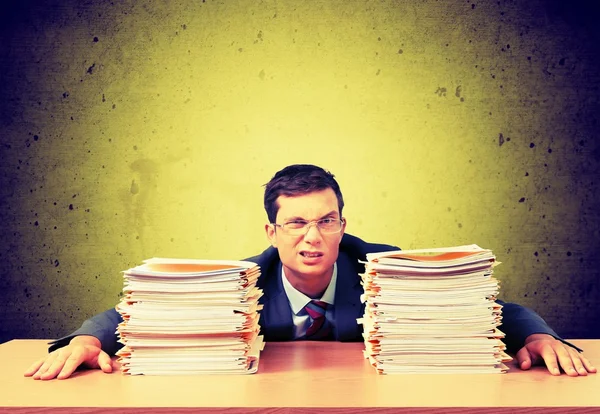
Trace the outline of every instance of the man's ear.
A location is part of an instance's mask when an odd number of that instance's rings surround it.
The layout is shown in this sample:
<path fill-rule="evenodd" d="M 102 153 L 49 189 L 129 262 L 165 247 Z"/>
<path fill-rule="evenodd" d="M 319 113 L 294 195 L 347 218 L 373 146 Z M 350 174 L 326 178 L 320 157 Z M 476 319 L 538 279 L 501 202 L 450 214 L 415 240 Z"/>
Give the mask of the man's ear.
<path fill-rule="evenodd" d="M 267 223 L 266 225 L 265 223 L 265 231 L 268 239 L 271 245 L 275 248 L 277 248 L 275 226 L 271 224 Z"/>

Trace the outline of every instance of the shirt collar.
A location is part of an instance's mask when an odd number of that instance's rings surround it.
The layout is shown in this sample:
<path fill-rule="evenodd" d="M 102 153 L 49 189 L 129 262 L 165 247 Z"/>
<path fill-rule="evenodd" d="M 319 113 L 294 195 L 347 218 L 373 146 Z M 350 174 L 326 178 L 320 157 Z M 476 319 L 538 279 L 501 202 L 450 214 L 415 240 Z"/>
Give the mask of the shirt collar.
<path fill-rule="evenodd" d="M 299 291 L 292 286 L 285 275 L 285 271 L 282 264 L 282 281 L 284 289 L 289 301 L 292 310 L 297 316 L 311 300 L 308 296 Z M 336 284 L 337 280 L 337 263 L 334 263 L 333 273 L 329 285 L 319 300 L 334 306 Z"/>

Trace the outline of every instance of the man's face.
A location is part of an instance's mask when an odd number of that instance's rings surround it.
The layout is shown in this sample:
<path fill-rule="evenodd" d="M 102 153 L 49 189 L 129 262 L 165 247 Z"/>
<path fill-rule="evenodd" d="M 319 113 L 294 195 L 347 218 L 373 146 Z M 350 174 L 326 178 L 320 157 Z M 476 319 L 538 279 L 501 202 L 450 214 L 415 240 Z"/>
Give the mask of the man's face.
<path fill-rule="evenodd" d="M 345 227 L 345 222 L 340 232 L 329 234 L 322 234 L 316 224 L 311 224 L 305 235 L 288 235 L 282 228 L 267 224 L 266 227 L 267 235 L 272 245 L 277 248 L 287 276 L 308 283 L 316 278 L 326 277 L 330 276 L 339 251 L 339 246 Z M 279 207 L 276 219 L 276 224 L 283 224 L 295 220 L 312 221 L 327 218 L 340 219 L 338 203 L 335 193 L 331 188 L 293 197 L 279 196 L 276 201 Z"/>

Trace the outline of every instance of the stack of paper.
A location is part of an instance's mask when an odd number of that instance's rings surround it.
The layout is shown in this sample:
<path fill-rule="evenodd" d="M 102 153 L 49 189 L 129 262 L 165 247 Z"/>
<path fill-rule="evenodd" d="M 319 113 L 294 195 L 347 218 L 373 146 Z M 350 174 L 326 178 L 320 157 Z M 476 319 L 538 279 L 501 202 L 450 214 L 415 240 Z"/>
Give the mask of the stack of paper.
<path fill-rule="evenodd" d="M 497 263 L 492 251 L 473 245 L 448 248 L 388 252 L 368 254 L 365 273 L 361 275 L 365 293 L 361 299 L 366 302 L 364 317 L 358 321 L 364 326 L 365 355 L 379 373 L 472 373 L 505 372 L 509 369 L 503 364 L 511 359 L 504 351 L 506 347 L 501 340 L 505 335 L 496 328 L 501 324 L 501 307 L 495 301 L 499 288 L 498 282 L 492 275 L 492 269 Z"/>
<path fill-rule="evenodd" d="M 150 375 L 219 373 L 253 373 L 257 371 L 259 351 L 263 348 L 262 338 L 259 334 L 259 310 L 263 307 L 257 303 L 263 292 L 255 286 L 261 269 L 253 262 L 168 259 L 153 258 L 141 265 L 124 272 L 124 297 L 116 308 L 124 320 L 118 327 L 117 331 L 124 346 L 118 353 L 122 372 L 133 375 L 143 374 Z"/>

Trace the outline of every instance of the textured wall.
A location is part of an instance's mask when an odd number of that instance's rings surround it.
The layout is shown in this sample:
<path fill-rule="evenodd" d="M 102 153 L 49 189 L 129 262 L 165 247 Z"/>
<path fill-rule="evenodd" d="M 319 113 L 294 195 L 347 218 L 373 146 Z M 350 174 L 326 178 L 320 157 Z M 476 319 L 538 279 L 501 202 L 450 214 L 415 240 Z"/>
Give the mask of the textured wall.
<path fill-rule="evenodd" d="M 600 337 L 598 303 L 600 205 L 599 186 L 600 144 L 597 139 L 600 79 L 594 2 L 575 1 L 291 1 L 127 1 L 24 0 L 1 4 L 0 51 L 0 340 L 22 337 L 55 337 L 76 328 L 84 318 L 115 305 L 123 282 L 119 272 L 151 256 L 242 259 L 265 248 L 262 186 L 280 167 L 297 162 L 317 163 L 336 173 L 345 195 L 349 232 L 370 240 L 413 248 L 475 243 L 494 250 L 502 264 L 496 274 L 502 280 L 503 298 L 533 307 L 566 337 Z"/>

